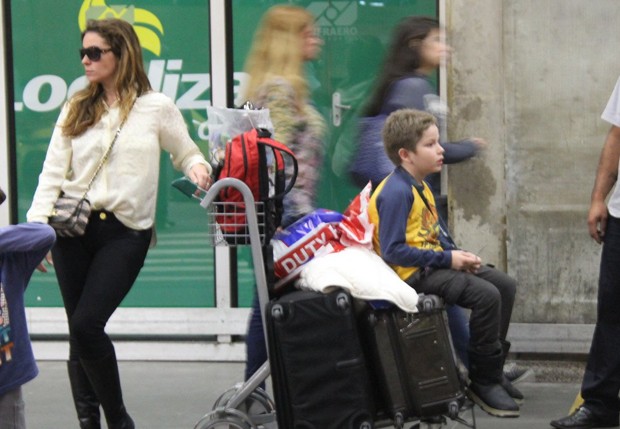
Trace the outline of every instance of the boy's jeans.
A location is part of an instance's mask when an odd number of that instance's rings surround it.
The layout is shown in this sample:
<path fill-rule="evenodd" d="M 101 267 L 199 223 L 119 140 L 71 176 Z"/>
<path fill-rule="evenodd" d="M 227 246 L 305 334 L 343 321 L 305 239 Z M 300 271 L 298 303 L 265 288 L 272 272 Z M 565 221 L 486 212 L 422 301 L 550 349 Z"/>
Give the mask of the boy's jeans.
<path fill-rule="evenodd" d="M 25 418 L 25 405 L 23 399 L 21 386 L 0 396 L 0 429 L 26 429 Z"/>
<path fill-rule="evenodd" d="M 422 276 L 417 276 L 414 287 L 418 293 L 434 294 L 443 297 L 447 304 L 454 304 L 472 310 L 469 323 L 470 335 L 469 349 L 484 355 L 491 355 L 501 348 L 499 340 L 505 339 L 508 331 L 516 290 L 516 281 L 506 274 L 488 266 L 482 266 L 477 273 L 473 274 L 451 269 L 435 269 Z"/>

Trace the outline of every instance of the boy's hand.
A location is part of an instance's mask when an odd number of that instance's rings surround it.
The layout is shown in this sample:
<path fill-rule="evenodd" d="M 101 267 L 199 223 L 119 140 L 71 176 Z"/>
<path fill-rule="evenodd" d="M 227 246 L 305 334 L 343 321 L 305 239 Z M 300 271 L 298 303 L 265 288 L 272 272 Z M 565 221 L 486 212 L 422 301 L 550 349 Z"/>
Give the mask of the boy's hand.
<path fill-rule="evenodd" d="M 459 271 L 463 271 L 473 273 L 477 272 L 481 265 L 481 258 L 474 254 L 466 251 L 458 250 L 452 250 L 452 263 L 451 268 Z"/>
<path fill-rule="evenodd" d="M 46 273 L 48 272 L 47 268 L 44 264 L 46 261 L 48 265 L 53 266 L 53 263 L 52 256 L 51 252 L 48 252 L 45 257 L 44 261 L 41 262 L 36 268 L 37 270 L 41 272 Z"/>

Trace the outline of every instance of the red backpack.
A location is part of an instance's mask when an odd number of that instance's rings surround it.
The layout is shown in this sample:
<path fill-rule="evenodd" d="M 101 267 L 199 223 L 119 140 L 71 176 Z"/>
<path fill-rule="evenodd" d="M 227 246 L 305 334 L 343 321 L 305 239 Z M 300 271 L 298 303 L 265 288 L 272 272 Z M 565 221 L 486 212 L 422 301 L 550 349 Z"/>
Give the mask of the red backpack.
<path fill-rule="evenodd" d="M 214 176 L 217 180 L 227 178 L 235 178 L 244 182 L 250 189 L 255 201 L 261 203 L 256 206 L 261 234 L 265 235 L 267 243 L 281 222 L 283 208 L 283 198 L 292 188 L 296 180 L 298 168 L 296 157 L 290 149 L 281 143 L 271 138 L 271 134 L 267 129 L 255 128 L 235 137 L 230 141 L 226 143 L 224 158 L 215 169 Z M 245 214 L 245 206 L 242 194 L 232 187 L 226 187 L 220 191 L 218 198 L 218 210 L 216 218 L 224 237 L 239 244 L 235 239 L 236 235 L 247 235 L 247 220 Z M 292 165 L 292 174 L 287 178 L 285 171 L 285 167 L 289 160 Z"/>

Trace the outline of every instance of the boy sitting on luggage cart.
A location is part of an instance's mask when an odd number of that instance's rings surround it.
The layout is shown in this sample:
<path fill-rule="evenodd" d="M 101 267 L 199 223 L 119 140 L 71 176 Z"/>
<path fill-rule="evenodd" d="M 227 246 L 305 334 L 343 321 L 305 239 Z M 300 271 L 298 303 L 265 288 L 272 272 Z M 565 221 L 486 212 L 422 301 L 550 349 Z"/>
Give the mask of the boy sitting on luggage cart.
<path fill-rule="evenodd" d="M 516 281 L 502 272 L 481 264 L 480 257 L 472 253 L 457 249 L 439 219 L 431 190 L 423 179 L 428 175 L 442 170 L 444 150 L 439 143 L 439 133 L 434 117 L 428 113 L 411 109 L 403 109 L 392 113 L 388 118 L 383 129 L 383 139 L 386 153 L 397 168 L 380 183 L 370 199 L 369 210 L 370 221 L 375 226 L 373 240 L 374 249 L 396 272 L 399 276 L 419 293 L 440 295 L 448 304 L 456 304 L 471 310 L 469 354 L 471 383 L 467 392 L 471 399 L 489 414 L 499 417 L 519 417 L 519 407 L 510 394 L 516 391 L 503 374 L 503 365 L 510 345 L 506 340 L 516 289 Z"/>

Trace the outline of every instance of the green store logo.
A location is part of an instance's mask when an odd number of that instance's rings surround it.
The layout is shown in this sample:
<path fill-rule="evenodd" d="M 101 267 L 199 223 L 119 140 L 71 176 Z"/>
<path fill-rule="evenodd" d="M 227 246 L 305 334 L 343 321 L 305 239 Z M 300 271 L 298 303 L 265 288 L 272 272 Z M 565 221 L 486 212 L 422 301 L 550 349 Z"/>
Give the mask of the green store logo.
<path fill-rule="evenodd" d="M 359 33 L 355 24 L 358 18 L 358 6 L 356 1 L 335 1 L 331 2 L 323 1 L 316 1 L 309 4 L 307 8 L 316 18 L 315 24 L 318 28 L 322 37 L 355 36 Z"/>
<path fill-rule="evenodd" d="M 96 20 L 100 19 L 113 18 L 122 19 L 132 24 L 142 47 L 157 56 L 161 55 L 161 44 L 160 35 L 163 36 L 164 30 L 161 22 L 157 16 L 148 10 L 129 5 L 108 6 L 104 0 L 85 0 L 80 9 L 78 17 L 79 30 L 83 32 L 86 27 L 87 20 L 92 19 Z M 149 27 L 151 27 L 158 31 L 157 33 Z"/>

